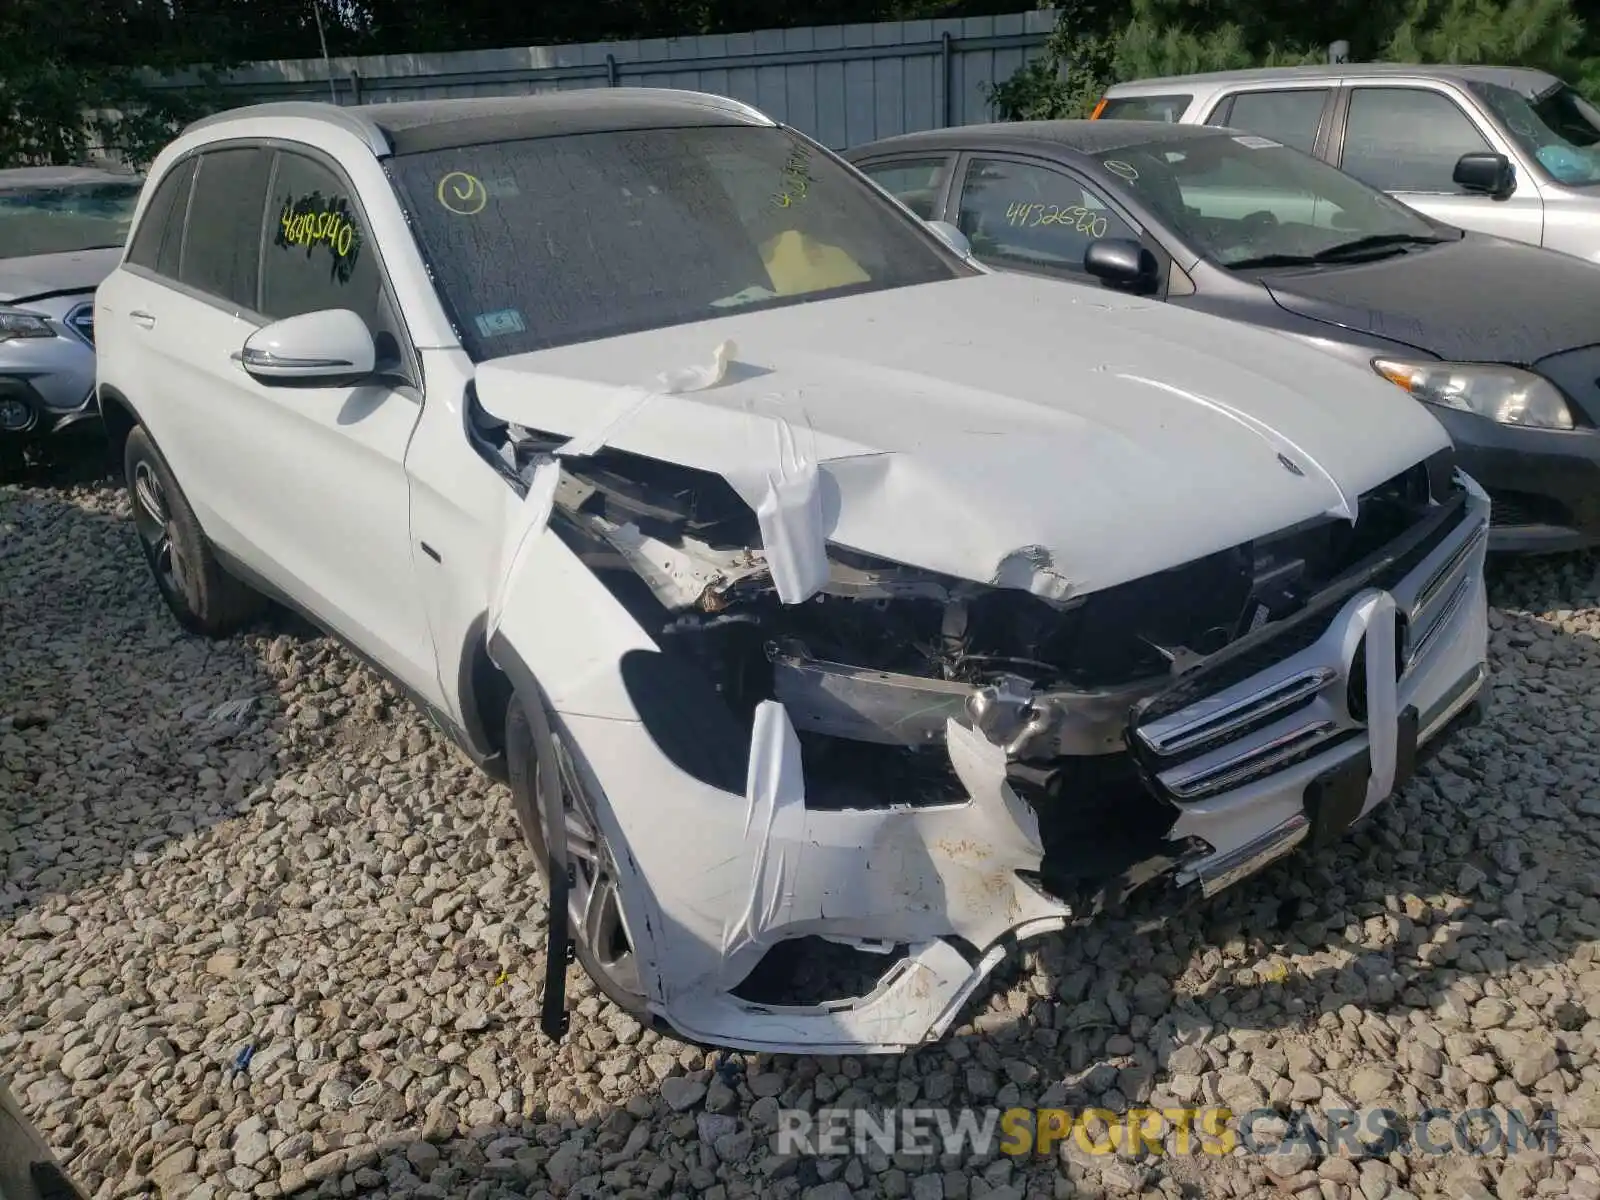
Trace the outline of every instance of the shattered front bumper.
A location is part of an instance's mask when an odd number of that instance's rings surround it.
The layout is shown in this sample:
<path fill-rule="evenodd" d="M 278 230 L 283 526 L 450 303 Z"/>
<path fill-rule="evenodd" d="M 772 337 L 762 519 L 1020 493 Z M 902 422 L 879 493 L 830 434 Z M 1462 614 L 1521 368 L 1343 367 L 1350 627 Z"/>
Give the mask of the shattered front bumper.
<path fill-rule="evenodd" d="M 946 730 L 951 764 L 970 797 L 963 803 L 827 811 L 809 807 L 794 726 L 781 702 L 759 707 L 742 782 L 662 747 L 640 716 L 615 665 L 570 645 L 546 696 L 580 755 L 622 877 L 624 915 L 653 1014 L 692 1042 L 754 1050 L 830 1053 L 897 1053 L 942 1037 L 992 970 L 1024 939 L 1061 929 L 1081 915 L 1036 884 L 1043 854 L 1038 815 L 1006 782 L 1006 751 L 952 718 Z M 1487 630 L 1483 567 L 1490 507 L 1482 491 L 1467 480 L 1466 500 L 1420 544 L 1374 569 L 1352 593 L 1213 671 L 1197 669 L 1134 711 L 1127 736 L 1147 784 L 1177 815 L 1167 835 L 1176 860 L 1171 881 L 1211 894 L 1257 871 L 1319 829 L 1336 835 L 1380 805 L 1405 774 L 1414 749 L 1434 739 L 1478 696 L 1486 676 Z M 809 1005 L 760 1003 L 735 994 L 769 949 L 808 936 L 877 951 L 897 949 L 874 986 Z M 580 566 L 547 546 L 549 583 L 592 593 L 592 632 L 602 643 L 649 655 L 655 649 Z M 1326 794 L 1340 767 L 1362 785 L 1352 803 L 1346 785 L 1331 803 Z M 508 605 L 500 644 L 519 641 L 517 606 Z"/>

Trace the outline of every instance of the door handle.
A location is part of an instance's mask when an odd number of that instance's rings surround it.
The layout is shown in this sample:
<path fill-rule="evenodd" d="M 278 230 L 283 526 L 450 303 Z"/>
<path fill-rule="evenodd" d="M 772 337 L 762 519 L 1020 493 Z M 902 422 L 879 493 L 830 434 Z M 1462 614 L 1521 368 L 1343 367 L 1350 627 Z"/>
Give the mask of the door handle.
<path fill-rule="evenodd" d="M 136 324 L 146 329 L 153 328 L 156 323 L 156 319 L 153 315 L 143 311 L 135 311 L 130 312 L 130 319 Z"/>

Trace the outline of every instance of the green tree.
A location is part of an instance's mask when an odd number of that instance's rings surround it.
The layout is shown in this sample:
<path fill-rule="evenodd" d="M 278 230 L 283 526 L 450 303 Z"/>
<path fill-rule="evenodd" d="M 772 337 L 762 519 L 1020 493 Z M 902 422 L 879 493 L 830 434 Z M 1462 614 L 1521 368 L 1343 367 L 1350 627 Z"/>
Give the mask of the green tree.
<path fill-rule="evenodd" d="M 1571 0 L 1509 0 L 1495 5 L 1481 0 L 1416 0 L 1392 33 L 1380 57 L 1395 62 L 1442 62 L 1520 65 L 1542 69 L 1563 78 L 1592 97 L 1600 93 L 1600 46 L 1595 43 L 1600 30 L 1590 31 L 1576 13 Z"/>
<path fill-rule="evenodd" d="M 3 0 L 0 4 L 0 166 L 77 162 L 95 148 L 117 149 L 136 164 L 148 161 L 177 125 L 206 110 L 210 101 L 204 85 L 187 91 L 152 87 L 144 67 L 171 68 L 198 61 L 226 63 L 232 35 L 223 5 L 210 0 L 210 7 L 188 8 L 176 0 Z"/>

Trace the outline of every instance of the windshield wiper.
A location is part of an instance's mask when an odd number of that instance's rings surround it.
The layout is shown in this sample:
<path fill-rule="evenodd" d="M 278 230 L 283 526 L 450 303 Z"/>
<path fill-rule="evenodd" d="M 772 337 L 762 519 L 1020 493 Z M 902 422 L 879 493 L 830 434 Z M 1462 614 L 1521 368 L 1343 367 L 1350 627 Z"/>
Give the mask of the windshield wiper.
<path fill-rule="evenodd" d="M 1402 251 L 1406 246 L 1439 244 L 1449 239 L 1437 236 L 1406 234 L 1381 234 L 1362 237 L 1324 249 L 1312 257 L 1315 262 L 1337 262 L 1349 257 L 1383 249 Z"/>
<path fill-rule="evenodd" d="M 1364 257 L 1384 257 L 1380 252 L 1403 253 L 1406 246 L 1439 244 L 1451 239 L 1434 236 L 1406 234 L 1379 234 L 1370 235 L 1334 245 L 1314 254 L 1271 254 L 1241 260 L 1228 264 L 1230 269 L 1334 263 Z"/>

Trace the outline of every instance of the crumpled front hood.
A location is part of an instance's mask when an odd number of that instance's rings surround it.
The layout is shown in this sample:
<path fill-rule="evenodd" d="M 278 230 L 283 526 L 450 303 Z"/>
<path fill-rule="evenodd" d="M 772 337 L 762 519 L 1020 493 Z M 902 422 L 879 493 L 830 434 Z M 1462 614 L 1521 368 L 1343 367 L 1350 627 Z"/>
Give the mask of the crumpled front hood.
<path fill-rule="evenodd" d="M 23 302 L 36 297 L 74 292 L 92 292 L 117 266 L 122 253 L 120 247 L 6 259 L 0 259 L 0 302 Z"/>
<path fill-rule="evenodd" d="M 1600 270 L 1592 263 L 1525 244 L 1469 233 L 1460 240 L 1368 263 L 1265 275 L 1261 279 L 1279 306 L 1300 316 L 1403 343 L 1444 359 L 1529 365 L 1551 354 L 1600 342 L 1595 313 L 1600 309 Z"/>
<path fill-rule="evenodd" d="M 1399 402 L 1390 384 L 1280 335 L 1104 290 L 1010 274 L 992 275 L 757 312 L 490 361 L 477 370 L 478 401 L 488 413 L 517 424 L 583 440 L 599 433 L 614 448 L 720 474 L 755 508 L 788 447 L 821 465 L 823 522 L 828 540 L 865 553 L 968 579 L 1027 586 L 1046 595 L 1084 594 L 1165 569 L 1325 513 L 1352 514 L 1357 495 L 1449 444 L 1443 429 L 1420 405 Z M 659 373 L 708 361 L 721 341 L 738 347 L 723 382 L 701 391 L 637 397 Z"/>

